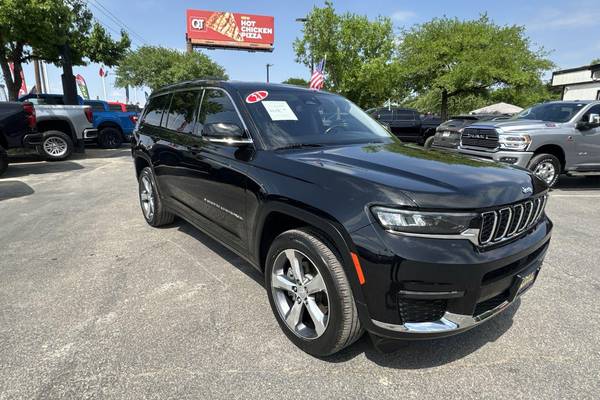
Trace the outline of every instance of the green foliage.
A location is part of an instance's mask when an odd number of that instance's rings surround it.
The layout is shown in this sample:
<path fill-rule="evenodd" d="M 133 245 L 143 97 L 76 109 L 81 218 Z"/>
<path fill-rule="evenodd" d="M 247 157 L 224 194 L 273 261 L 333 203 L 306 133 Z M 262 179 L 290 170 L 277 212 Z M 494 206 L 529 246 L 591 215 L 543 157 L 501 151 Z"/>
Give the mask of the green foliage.
<path fill-rule="evenodd" d="M 378 105 L 389 98 L 399 99 L 405 96 L 398 81 L 397 66 L 391 63 L 394 56 L 394 33 L 390 18 L 380 18 L 370 22 L 367 17 L 349 13 L 337 14 L 331 2 L 327 1 L 322 8 L 314 7 L 307 17 L 303 30 L 303 36 L 295 40 L 294 45 L 296 60 L 310 68 L 317 64 L 322 59 L 326 58 L 325 73 L 326 77 L 325 88 L 344 95 L 362 107 L 367 108 Z"/>
<path fill-rule="evenodd" d="M 285 84 L 296 85 L 296 86 L 307 87 L 309 86 L 309 81 L 302 78 L 297 78 L 291 77 L 281 83 Z"/>
<path fill-rule="evenodd" d="M 74 65 L 84 65 L 88 62 L 97 62 L 112 66 L 118 62 L 130 45 L 130 40 L 126 32 L 121 32 L 121 39 L 114 41 L 100 24 L 93 22 L 93 16 L 83 0 L 0 0 L 0 63 L 11 99 L 15 99 L 22 81 L 18 75 L 21 70 L 21 64 L 29 62 L 33 57 L 60 65 L 62 61 L 65 45 L 69 45 L 71 60 Z M 14 63 L 16 75 L 14 81 L 7 66 L 10 62 Z"/>
<path fill-rule="evenodd" d="M 597 58 L 593 59 L 590 63 L 590 65 L 600 64 L 600 58 Z"/>
<path fill-rule="evenodd" d="M 547 54 L 543 48 L 535 50 L 531 48 L 531 43 L 524 33 L 524 26 L 499 26 L 492 22 L 486 15 L 482 15 L 478 20 L 462 21 L 457 19 L 439 18 L 403 31 L 398 46 L 399 55 L 398 60 L 400 74 L 411 90 L 417 93 L 438 91 L 440 98 L 440 106 L 442 117 L 446 117 L 448 112 L 448 99 L 457 96 L 484 95 L 492 89 L 507 87 L 525 88 L 539 84 L 543 73 L 553 67 L 553 63 L 546 58 Z"/>
<path fill-rule="evenodd" d="M 132 86 L 136 87 L 147 86 L 153 90 L 163 86 L 181 81 L 204 78 L 227 79 L 227 75 L 222 67 L 214 62 L 207 56 L 198 52 L 188 53 L 162 47 L 150 46 L 144 46 L 128 53 L 117 67 L 115 85 L 119 87 Z"/>

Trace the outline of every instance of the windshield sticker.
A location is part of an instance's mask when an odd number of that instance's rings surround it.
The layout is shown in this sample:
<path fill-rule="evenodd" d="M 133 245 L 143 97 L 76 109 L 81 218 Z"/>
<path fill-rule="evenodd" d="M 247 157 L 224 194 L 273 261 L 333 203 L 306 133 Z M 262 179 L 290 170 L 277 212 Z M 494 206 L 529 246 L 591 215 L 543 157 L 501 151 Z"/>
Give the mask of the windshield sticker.
<path fill-rule="evenodd" d="M 286 101 L 264 101 L 262 102 L 272 121 L 297 121 L 298 119 L 289 105 Z"/>
<path fill-rule="evenodd" d="M 257 91 L 250 94 L 246 97 L 246 102 L 250 104 L 256 103 L 259 102 L 268 97 L 268 92 L 266 91 Z"/>

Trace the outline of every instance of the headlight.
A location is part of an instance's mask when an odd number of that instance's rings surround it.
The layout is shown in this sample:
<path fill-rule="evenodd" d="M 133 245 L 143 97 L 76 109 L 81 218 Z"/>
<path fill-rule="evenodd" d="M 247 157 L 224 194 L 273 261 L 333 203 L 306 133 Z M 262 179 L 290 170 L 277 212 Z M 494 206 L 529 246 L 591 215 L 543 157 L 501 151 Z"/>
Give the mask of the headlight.
<path fill-rule="evenodd" d="M 459 234 L 467 230 L 477 215 L 472 213 L 453 213 L 431 212 L 425 212 L 413 210 L 403 210 L 381 207 L 374 207 L 372 210 L 380 223 L 386 230 L 404 233 L 425 234 L 432 234 L 446 235 Z"/>
<path fill-rule="evenodd" d="M 499 134 L 499 145 L 500 149 L 522 151 L 526 150 L 531 142 L 530 136 L 525 134 L 520 135 L 516 134 Z"/>

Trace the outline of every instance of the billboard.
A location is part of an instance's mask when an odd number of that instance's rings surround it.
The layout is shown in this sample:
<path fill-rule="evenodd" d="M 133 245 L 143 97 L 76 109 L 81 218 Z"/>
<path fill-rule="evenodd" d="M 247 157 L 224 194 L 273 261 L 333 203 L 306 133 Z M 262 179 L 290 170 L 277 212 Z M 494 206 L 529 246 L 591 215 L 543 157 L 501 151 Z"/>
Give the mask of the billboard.
<path fill-rule="evenodd" d="M 263 16 L 239 13 L 209 11 L 187 9 L 186 14 L 186 38 L 189 45 L 201 47 L 239 49 L 253 51 L 272 51 L 274 42 L 274 16 Z"/>

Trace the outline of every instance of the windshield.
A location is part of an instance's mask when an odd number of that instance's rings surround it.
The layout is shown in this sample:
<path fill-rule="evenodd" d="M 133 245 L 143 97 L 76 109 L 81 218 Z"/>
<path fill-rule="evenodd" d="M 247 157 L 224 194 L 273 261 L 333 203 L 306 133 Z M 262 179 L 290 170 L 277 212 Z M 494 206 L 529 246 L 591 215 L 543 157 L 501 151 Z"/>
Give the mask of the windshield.
<path fill-rule="evenodd" d="M 381 125 L 370 117 L 358 107 L 343 97 L 327 93 L 288 89 L 269 89 L 267 97 L 262 100 L 246 104 L 252 116 L 259 128 L 262 136 L 268 147 L 276 149 L 282 147 L 310 145 L 327 145 L 382 142 L 391 142 L 391 135 Z M 245 99 L 250 93 L 243 93 Z"/>
<path fill-rule="evenodd" d="M 572 119 L 585 105 L 581 103 L 547 103 L 543 104 L 540 104 L 524 110 L 514 117 L 516 119 L 539 120 L 544 121 L 561 123 L 566 122 Z"/>

